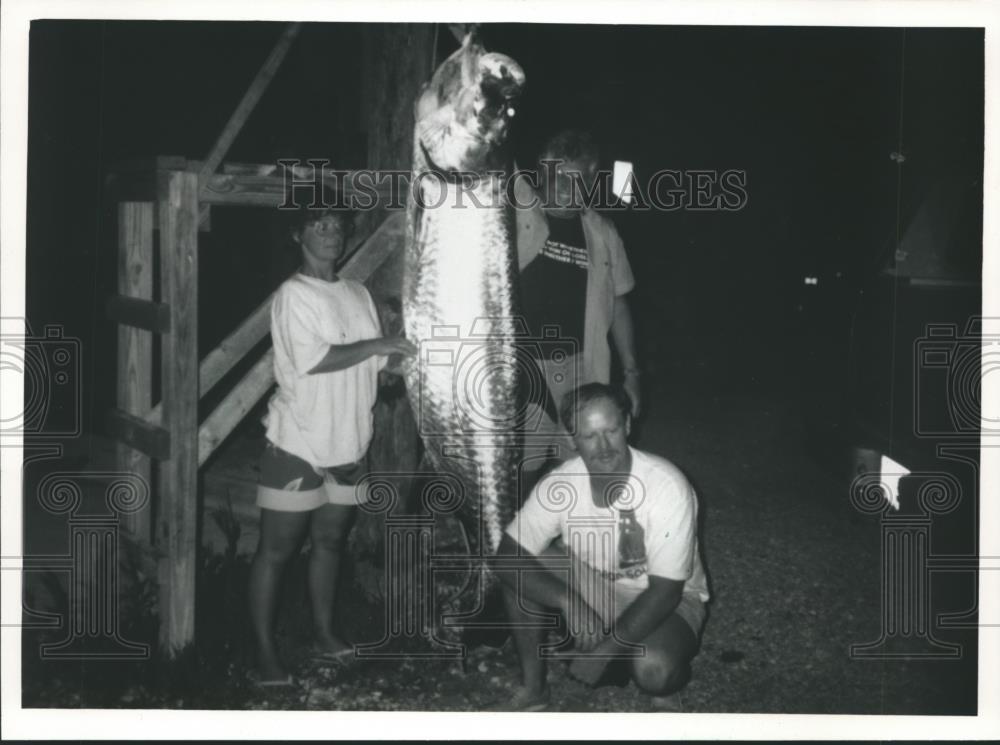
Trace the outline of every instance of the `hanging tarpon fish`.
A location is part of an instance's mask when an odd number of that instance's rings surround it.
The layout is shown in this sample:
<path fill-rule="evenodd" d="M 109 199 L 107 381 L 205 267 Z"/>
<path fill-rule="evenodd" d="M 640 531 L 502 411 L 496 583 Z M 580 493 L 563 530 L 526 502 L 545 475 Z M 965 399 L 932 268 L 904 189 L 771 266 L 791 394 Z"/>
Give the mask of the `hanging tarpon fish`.
<path fill-rule="evenodd" d="M 521 67 L 506 55 L 485 52 L 472 31 L 466 35 L 461 48 L 442 63 L 420 95 L 415 108 L 414 160 L 408 213 L 406 258 L 402 299 L 406 335 L 420 350 L 405 370 L 408 394 L 431 467 L 456 486 L 442 491 L 440 510 L 454 510 L 464 525 L 472 555 L 483 558 L 496 552 L 503 530 L 517 506 L 518 436 L 518 366 L 515 353 L 516 255 L 513 211 L 506 197 L 506 180 L 500 171 L 510 171 L 512 160 L 507 143 L 508 130 L 525 78 Z M 460 604 L 467 610 L 478 601 L 474 597 Z M 484 568 L 481 558 L 473 561 L 473 571 Z M 483 591 L 489 581 L 473 583 Z"/>

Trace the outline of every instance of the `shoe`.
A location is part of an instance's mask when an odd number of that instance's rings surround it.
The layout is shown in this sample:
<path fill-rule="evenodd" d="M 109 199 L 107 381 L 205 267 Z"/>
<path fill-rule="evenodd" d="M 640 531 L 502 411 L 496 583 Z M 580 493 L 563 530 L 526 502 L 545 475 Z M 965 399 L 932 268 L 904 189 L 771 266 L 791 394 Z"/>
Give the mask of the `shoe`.
<path fill-rule="evenodd" d="M 523 686 L 517 686 L 510 698 L 490 706 L 487 710 L 497 712 L 538 712 L 546 710 L 550 704 L 550 691 L 548 687 L 544 688 L 542 692 L 537 694 L 531 693 Z"/>
<path fill-rule="evenodd" d="M 651 708 L 655 711 L 673 713 L 680 713 L 684 711 L 683 701 L 679 691 L 672 694 L 663 696 L 650 696 L 650 700 Z"/>

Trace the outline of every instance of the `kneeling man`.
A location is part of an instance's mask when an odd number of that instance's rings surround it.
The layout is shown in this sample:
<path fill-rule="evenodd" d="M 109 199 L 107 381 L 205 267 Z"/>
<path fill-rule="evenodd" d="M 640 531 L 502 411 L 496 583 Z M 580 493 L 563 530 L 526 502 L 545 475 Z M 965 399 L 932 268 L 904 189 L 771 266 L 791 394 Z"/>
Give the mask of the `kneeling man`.
<path fill-rule="evenodd" d="M 698 548 L 696 493 L 684 475 L 666 459 L 630 447 L 627 442 L 631 424 L 628 398 L 622 391 L 595 382 L 568 393 L 559 412 L 580 456 L 566 462 L 541 479 L 507 529 L 499 550 L 497 572 L 503 582 L 508 616 L 521 665 L 522 683 L 507 709 L 538 712 L 549 704 L 545 658 L 572 639 L 571 676 L 595 686 L 611 662 L 628 665 L 632 680 L 662 708 L 677 708 L 676 692 L 687 682 L 691 660 L 696 653 L 709 595 Z M 543 645 L 546 630 L 553 626 L 552 609 L 562 613 L 569 635 L 557 644 Z"/>

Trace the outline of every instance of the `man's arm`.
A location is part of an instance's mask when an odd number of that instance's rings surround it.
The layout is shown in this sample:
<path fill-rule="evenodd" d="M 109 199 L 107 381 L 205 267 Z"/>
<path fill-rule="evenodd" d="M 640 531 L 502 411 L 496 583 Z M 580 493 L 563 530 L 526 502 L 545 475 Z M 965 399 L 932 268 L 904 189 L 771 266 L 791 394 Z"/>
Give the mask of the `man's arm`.
<path fill-rule="evenodd" d="M 584 649 L 579 651 L 592 653 L 575 658 L 568 671 L 571 676 L 589 685 L 596 684 L 612 658 L 622 651 L 622 644 L 639 644 L 672 613 L 680 601 L 685 583 L 649 575 L 649 587 L 632 603 L 615 623 L 613 634 L 602 639 L 598 645 L 590 650 Z"/>
<path fill-rule="evenodd" d="M 538 604 L 565 612 L 578 595 L 568 584 L 542 564 L 537 557 L 526 550 L 511 536 L 504 532 L 497 552 L 496 573 L 499 579 L 511 590 L 517 590 L 517 577 L 521 577 L 522 596 Z"/>
<path fill-rule="evenodd" d="M 627 609 L 615 623 L 615 637 L 619 640 L 637 645 L 673 613 L 680 602 L 685 582 L 649 575 L 649 585 Z M 610 640 L 604 643 L 614 647 L 614 642 Z"/>
<path fill-rule="evenodd" d="M 633 408 L 632 414 L 636 418 L 640 413 L 641 400 L 640 379 L 637 358 L 635 352 L 634 329 L 630 306 L 626 295 L 620 295 L 615 297 L 613 315 L 611 327 L 611 335 L 620 360 L 624 369 L 623 387 L 631 399 Z"/>
<path fill-rule="evenodd" d="M 544 607 L 557 609 L 567 618 L 571 612 L 591 616 L 582 620 L 581 626 L 584 630 L 583 635 L 577 639 L 576 646 L 583 651 L 591 650 L 603 641 L 602 625 L 599 615 L 569 583 L 566 579 L 543 565 L 536 556 L 525 549 L 506 532 L 502 537 L 493 566 L 497 577 L 511 592 L 517 592 L 518 580 L 520 576 L 521 596 Z"/>

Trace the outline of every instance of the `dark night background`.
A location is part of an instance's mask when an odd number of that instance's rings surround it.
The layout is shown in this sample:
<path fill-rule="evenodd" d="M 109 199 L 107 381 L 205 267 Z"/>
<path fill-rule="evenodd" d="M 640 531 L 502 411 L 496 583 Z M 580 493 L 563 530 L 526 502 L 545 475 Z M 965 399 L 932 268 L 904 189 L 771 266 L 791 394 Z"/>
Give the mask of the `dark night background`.
<path fill-rule="evenodd" d="M 952 231 L 951 276 L 979 280 L 983 124 L 983 32 L 972 29 L 739 28 L 509 25 L 486 26 L 485 43 L 520 60 L 529 79 L 516 130 L 519 162 L 529 164 L 542 137 L 563 126 L 585 126 L 597 134 L 607 158 L 633 161 L 640 181 L 659 169 L 738 169 L 746 171 L 748 205 L 738 212 L 632 211 L 615 215 L 639 281 L 633 298 L 646 369 L 679 384 L 730 389 L 798 387 L 821 417 L 841 410 L 866 326 L 880 326 L 878 303 L 902 291 L 877 273 L 890 261 L 895 240 L 932 186 L 943 186 L 966 207 Z M 158 154 L 203 158 L 279 33 L 279 23 L 76 22 L 34 22 L 30 42 L 27 309 L 32 328 L 58 323 L 83 343 L 84 422 L 91 422 L 113 397 L 114 327 L 103 318 L 104 299 L 114 286 L 115 224 L 103 192 L 105 170 L 115 161 Z M 280 157 L 327 157 L 336 168 L 365 167 L 365 135 L 360 124 L 359 29 L 351 24 L 308 24 L 227 158 L 232 161 L 269 163 Z M 277 284 L 273 221 L 265 209 L 215 209 L 212 232 L 201 236 L 201 348 L 206 352 Z M 979 291 L 974 285 L 944 302 L 976 313 Z M 449 33 L 439 35 L 438 60 L 455 46 Z M 881 408 L 886 380 L 880 380 L 869 409 Z M 901 148 L 908 160 L 901 167 L 889 157 Z"/>
<path fill-rule="evenodd" d="M 819 643 L 795 635 L 844 632 L 878 604 L 877 558 L 848 547 L 879 545 L 845 504 L 852 446 L 888 453 L 912 469 L 960 471 L 935 453 L 939 441 L 914 436 L 914 385 L 928 371 L 914 368 L 914 351 L 928 323 L 954 323 L 960 332 L 981 310 L 984 36 L 983 29 L 669 27 L 503 24 L 484 27 L 485 46 L 510 55 L 526 69 L 527 85 L 514 130 L 518 162 L 529 164 L 545 135 L 565 126 L 589 127 L 602 144 L 605 161 L 632 160 L 640 182 L 659 169 L 745 170 L 748 203 L 741 211 L 623 211 L 614 213 L 638 282 L 631 296 L 646 399 L 637 445 L 661 450 L 693 472 L 714 536 L 704 546 L 718 598 L 715 639 L 739 638 L 743 625 L 780 623 L 781 642 L 819 659 Z M 83 427 L 92 430 L 115 399 L 115 326 L 104 317 L 104 304 L 116 287 L 117 227 L 104 176 L 115 162 L 163 154 L 203 159 L 283 29 L 281 23 L 33 22 L 30 39 L 27 313 L 34 334 L 53 323 L 81 342 Z M 327 158 L 335 168 L 380 167 L 366 163 L 358 25 L 306 23 L 278 74 L 225 160 L 269 164 L 282 157 Z M 211 232 L 199 234 L 200 353 L 213 349 L 286 275 L 273 210 L 214 207 Z M 860 710 L 853 693 L 883 710 L 970 713 L 975 710 L 975 655 L 947 673 L 854 666 L 849 672 L 876 694 L 840 689 L 830 675 L 808 678 L 829 711 Z M 896 249 L 925 199 L 933 199 L 933 251 L 891 275 Z M 936 551 L 973 552 L 976 499 L 966 499 L 952 517 L 957 528 L 936 533 Z M 795 711 L 795 680 L 777 674 L 743 710 Z M 947 416 L 948 382 L 937 379 L 915 406 L 927 415 Z M 803 591 L 788 569 L 822 562 L 816 582 Z M 732 600 L 742 592 L 775 614 L 758 617 Z M 444 25 L 438 38 L 438 62 L 456 46 Z M 706 668 L 702 680 L 729 681 L 733 667 Z M 962 486 L 975 494 L 976 462 L 961 472 Z M 707 685 L 702 701 L 735 706 Z M 854 602 L 852 615 L 811 617 Z M 868 570 L 862 586 L 849 574 Z M 744 539 L 751 549 L 725 551 Z"/>

